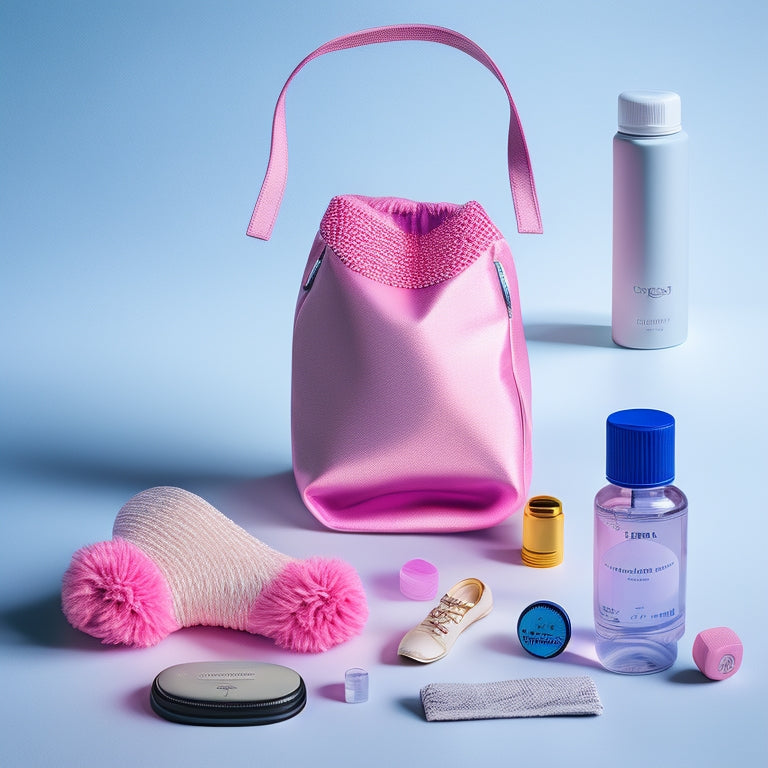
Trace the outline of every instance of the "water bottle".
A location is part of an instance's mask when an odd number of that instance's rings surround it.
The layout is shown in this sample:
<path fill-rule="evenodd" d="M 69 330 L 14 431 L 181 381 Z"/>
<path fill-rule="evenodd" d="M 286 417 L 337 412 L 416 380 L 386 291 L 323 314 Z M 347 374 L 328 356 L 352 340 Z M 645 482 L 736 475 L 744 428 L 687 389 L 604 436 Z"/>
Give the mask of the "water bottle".
<path fill-rule="evenodd" d="M 663 91 L 626 91 L 618 97 L 618 131 L 613 140 L 613 221 L 612 318 L 612 339 L 621 346 L 639 349 L 657 349 L 681 344 L 687 337 L 688 319 L 688 137 L 681 127 L 681 104 L 679 94 Z"/>
<path fill-rule="evenodd" d="M 683 492 L 673 485 L 675 421 L 667 412 L 645 409 L 632 409 L 611 414 L 607 419 L 606 474 L 609 483 L 596 494 L 594 509 L 594 598 L 595 648 L 601 664 L 608 670 L 628 674 L 644 674 L 661 671 L 671 666 L 677 657 L 677 642 L 684 632 L 686 571 L 687 500 Z"/>

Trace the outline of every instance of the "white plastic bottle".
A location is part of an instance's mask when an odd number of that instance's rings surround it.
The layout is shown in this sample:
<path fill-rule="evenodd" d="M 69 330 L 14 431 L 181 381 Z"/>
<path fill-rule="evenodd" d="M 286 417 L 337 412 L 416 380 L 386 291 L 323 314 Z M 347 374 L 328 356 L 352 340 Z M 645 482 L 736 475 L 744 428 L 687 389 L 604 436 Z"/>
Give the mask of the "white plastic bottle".
<path fill-rule="evenodd" d="M 688 325 L 688 137 L 681 127 L 681 103 L 678 94 L 665 91 L 626 91 L 618 97 L 618 131 L 613 140 L 613 258 L 612 283 L 612 337 L 621 346 L 639 349 L 656 349 L 678 345 L 686 340 Z"/>

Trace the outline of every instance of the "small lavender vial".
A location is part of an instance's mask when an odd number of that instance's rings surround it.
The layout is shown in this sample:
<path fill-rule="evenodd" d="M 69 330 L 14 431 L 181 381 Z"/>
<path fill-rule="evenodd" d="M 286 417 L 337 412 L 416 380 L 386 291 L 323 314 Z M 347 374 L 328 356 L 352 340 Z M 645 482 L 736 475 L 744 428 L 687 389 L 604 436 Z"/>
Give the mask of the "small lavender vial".
<path fill-rule="evenodd" d="M 345 676 L 345 699 L 346 703 L 363 703 L 368 701 L 369 689 L 369 677 L 366 670 L 359 668 L 351 668 L 346 671 Z"/>
<path fill-rule="evenodd" d="M 673 664 L 677 655 L 677 642 L 684 632 L 686 571 L 687 500 L 683 492 L 671 484 L 674 479 L 674 417 L 657 410 L 636 409 L 613 413 L 607 420 L 606 474 L 610 484 L 600 490 L 595 499 L 594 558 L 594 594 L 595 648 L 600 661 L 607 670 L 627 674 L 646 674 L 664 670 Z"/>

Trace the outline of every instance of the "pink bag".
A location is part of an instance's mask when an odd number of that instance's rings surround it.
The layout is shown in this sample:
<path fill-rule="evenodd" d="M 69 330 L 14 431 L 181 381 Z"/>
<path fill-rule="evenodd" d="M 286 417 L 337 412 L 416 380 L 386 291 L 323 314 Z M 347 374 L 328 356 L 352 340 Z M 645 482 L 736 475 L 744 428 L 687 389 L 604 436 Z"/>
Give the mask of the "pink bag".
<path fill-rule="evenodd" d="M 522 507 L 527 497 L 531 473 L 530 376 L 513 259 L 509 247 L 480 204 L 418 203 L 403 199 L 344 195 L 331 200 L 309 255 L 295 312 L 292 383 L 292 436 L 294 477 L 306 506 L 325 525 L 336 530 L 364 532 L 454 532 L 494 526 Z M 484 64 L 505 88 L 511 109 L 507 160 L 519 232 L 541 233 L 541 222 L 527 148 L 512 97 L 499 69 L 475 43 L 457 32 L 434 26 L 402 25 L 366 30 L 332 40 L 311 53 L 293 70 L 279 97 L 274 116 L 269 164 L 247 234 L 269 240 L 288 175 L 284 96 L 291 81 L 305 64 L 324 53 L 382 42 L 408 40 L 431 41 L 457 48 Z"/>

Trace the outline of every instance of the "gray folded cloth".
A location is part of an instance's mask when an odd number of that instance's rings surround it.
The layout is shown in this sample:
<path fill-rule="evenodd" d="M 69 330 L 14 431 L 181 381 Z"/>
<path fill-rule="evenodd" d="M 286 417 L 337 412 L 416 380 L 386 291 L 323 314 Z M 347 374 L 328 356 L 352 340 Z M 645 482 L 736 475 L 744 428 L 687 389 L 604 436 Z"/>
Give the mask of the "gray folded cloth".
<path fill-rule="evenodd" d="M 595 684 L 590 677 L 556 677 L 552 678 L 534 678 L 475 684 L 455 683 L 431 683 L 421 689 L 421 698 L 427 721 L 435 721 L 583 715 L 599 715 L 603 710 Z"/>

